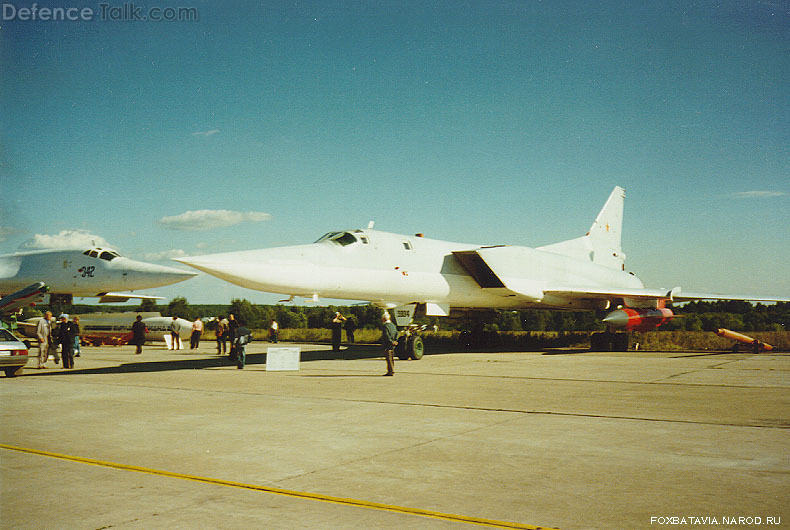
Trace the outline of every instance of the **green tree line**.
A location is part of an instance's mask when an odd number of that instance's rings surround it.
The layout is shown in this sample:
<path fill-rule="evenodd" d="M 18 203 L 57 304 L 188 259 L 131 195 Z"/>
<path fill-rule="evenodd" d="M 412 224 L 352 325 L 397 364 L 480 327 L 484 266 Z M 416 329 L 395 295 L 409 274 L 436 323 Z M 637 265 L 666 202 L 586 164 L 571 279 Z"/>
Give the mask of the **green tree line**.
<path fill-rule="evenodd" d="M 185 297 L 173 298 L 167 305 L 158 305 L 152 300 L 145 300 L 138 306 L 74 305 L 66 310 L 71 313 L 82 314 L 95 312 L 155 311 L 165 316 L 176 316 L 190 320 L 205 317 L 223 317 L 232 313 L 249 327 L 256 329 L 267 328 L 272 319 L 277 320 L 281 328 L 329 328 L 335 312 L 339 311 L 359 328 L 379 328 L 382 309 L 369 304 L 348 306 L 297 306 L 253 304 L 245 299 L 233 299 L 230 304 L 189 304 Z M 715 331 L 718 327 L 738 331 L 782 331 L 790 328 L 790 302 L 767 305 L 736 301 L 701 302 L 672 307 L 673 311 L 681 316 L 662 326 L 659 330 Z M 604 329 L 602 319 L 607 312 L 576 311 L 524 310 L 520 311 L 495 311 L 487 314 L 484 320 L 455 319 L 432 317 L 417 317 L 417 323 L 437 326 L 441 329 L 470 329 L 482 325 L 487 331 L 599 331 Z M 39 315 L 47 306 L 37 306 L 36 310 L 27 310 L 25 317 Z"/>

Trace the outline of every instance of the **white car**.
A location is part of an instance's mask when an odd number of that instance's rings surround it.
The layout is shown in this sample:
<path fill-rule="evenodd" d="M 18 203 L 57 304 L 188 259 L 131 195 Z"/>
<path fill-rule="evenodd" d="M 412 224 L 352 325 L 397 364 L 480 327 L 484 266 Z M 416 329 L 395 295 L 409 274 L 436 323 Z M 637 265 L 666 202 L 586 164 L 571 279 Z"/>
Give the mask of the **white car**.
<path fill-rule="evenodd" d="M 5 329 L 0 329 L 0 367 L 5 373 L 7 377 L 14 377 L 21 373 L 28 360 L 28 347 L 11 333 Z"/>

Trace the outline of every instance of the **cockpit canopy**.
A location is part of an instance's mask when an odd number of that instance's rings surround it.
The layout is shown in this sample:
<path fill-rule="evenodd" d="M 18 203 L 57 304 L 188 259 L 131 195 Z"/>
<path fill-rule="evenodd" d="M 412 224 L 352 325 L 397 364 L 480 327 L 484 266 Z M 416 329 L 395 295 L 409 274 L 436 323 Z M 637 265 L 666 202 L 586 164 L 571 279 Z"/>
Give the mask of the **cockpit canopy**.
<path fill-rule="evenodd" d="M 91 257 L 96 258 L 102 259 L 107 261 L 111 261 L 117 257 L 121 257 L 120 254 L 113 250 L 109 249 L 103 249 L 98 247 L 96 248 L 90 249 L 83 252 L 83 254 Z"/>
<path fill-rule="evenodd" d="M 346 246 L 360 242 L 363 244 L 369 244 L 368 237 L 360 230 L 353 230 L 355 231 L 339 232 L 330 232 L 325 234 L 314 243 L 318 243 L 328 241 L 341 246 Z"/>

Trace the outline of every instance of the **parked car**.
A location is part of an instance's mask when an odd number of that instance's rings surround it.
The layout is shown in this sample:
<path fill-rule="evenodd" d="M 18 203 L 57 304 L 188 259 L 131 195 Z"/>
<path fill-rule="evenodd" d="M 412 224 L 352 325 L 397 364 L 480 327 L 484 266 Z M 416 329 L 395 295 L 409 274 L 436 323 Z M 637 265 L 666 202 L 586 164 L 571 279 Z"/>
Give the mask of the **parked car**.
<path fill-rule="evenodd" d="M 6 377 L 14 377 L 21 373 L 28 360 L 28 347 L 14 336 L 11 332 L 5 329 L 0 329 L 0 367 L 5 373 Z"/>

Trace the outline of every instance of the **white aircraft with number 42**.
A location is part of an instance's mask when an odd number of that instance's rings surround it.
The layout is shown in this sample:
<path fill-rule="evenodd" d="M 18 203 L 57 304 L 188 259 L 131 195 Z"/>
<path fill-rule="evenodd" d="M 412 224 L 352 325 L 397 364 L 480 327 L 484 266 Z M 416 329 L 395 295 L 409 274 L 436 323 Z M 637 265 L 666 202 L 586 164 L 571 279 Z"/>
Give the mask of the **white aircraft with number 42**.
<path fill-rule="evenodd" d="M 101 302 L 122 302 L 131 298 L 140 299 L 159 299 L 159 297 L 123 292 L 112 292 L 119 290 L 132 290 L 165 286 L 194 277 L 195 273 L 174 268 L 137 261 L 122 256 L 112 249 L 93 248 L 89 249 L 52 249 L 21 252 L 0 256 L 0 294 L 14 293 L 8 300 L 29 296 L 44 281 L 48 289 L 51 303 L 71 304 L 73 297 L 99 297 Z"/>
<path fill-rule="evenodd" d="M 409 324 L 417 308 L 429 316 L 449 316 L 451 312 L 498 309 L 613 310 L 603 319 L 609 329 L 640 330 L 655 329 L 674 317 L 673 312 L 664 304 L 702 299 L 721 300 L 786 301 L 790 299 L 763 296 L 682 292 L 678 286 L 671 290 L 646 288 L 634 274 L 625 271 L 625 255 L 620 247 L 625 190 L 616 186 L 585 236 L 537 248 L 506 245 L 473 245 L 384 232 L 369 228 L 328 233 L 312 244 L 216 254 L 175 259 L 180 262 L 240 286 L 262 291 L 302 297 L 365 300 L 394 311 L 399 326 Z M 608 331 L 591 337 L 592 348 L 598 350 L 625 350 L 628 346 L 628 334 Z M 415 336 L 408 339 L 407 352 L 413 359 L 422 356 L 422 342 Z"/>

